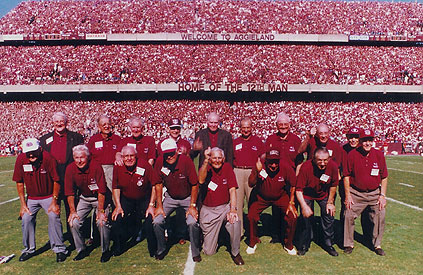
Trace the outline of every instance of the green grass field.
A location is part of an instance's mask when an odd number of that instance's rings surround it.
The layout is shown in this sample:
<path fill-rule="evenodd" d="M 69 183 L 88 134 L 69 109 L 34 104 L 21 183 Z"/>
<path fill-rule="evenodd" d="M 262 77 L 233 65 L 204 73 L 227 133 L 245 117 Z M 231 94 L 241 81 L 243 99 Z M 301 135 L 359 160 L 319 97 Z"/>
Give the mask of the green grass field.
<path fill-rule="evenodd" d="M 352 255 L 345 255 L 341 252 L 339 257 L 332 257 L 322 250 L 317 244 L 313 243 L 310 250 L 304 257 L 296 256 L 289 256 L 282 248 L 281 244 L 269 244 L 270 237 L 266 236 L 261 237 L 262 243 L 258 245 L 256 254 L 250 255 L 245 254 L 246 244 L 241 242 L 241 252 L 246 264 L 242 266 L 234 266 L 225 247 L 221 247 L 216 255 L 207 257 L 203 255 L 203 261 L 195 265 L 195 274 L 229 274 L 234 273 L 257 274 L 325 274 L 329 273 L 338 274 L 423 274 L 423 211 L 411 208 L 392 201 L 388 201 L 385 233 L 383 243 L 383 247 L 387 254 L 385 257 L 378 256 L 357 241 Z M 54 253 L 49 250 L 25 262 L 19 262 L 18 258 L 22 249 L 21 232 L 21 222 L 17 220 L 19 209 L 19 200 L 0 205 L 0 255 L 16 254 L 16 258 L 6 264 L 0 265 L 0 274 L 110 274 L 114 273 L 149 274 L 181 274 L 184 270 L 189 248 L 189 244 L 173 246 L 165 259 L 160 262 L 148 256 L 147 247 L 145 241 L 140 243 L 119 257 L 114 257 L 107 263 L 101 264 L 99 260 L 101 255 L 100 248 L 96 248 L 89 257 L 77 263 L 72 261 L 75 253 L 63 263 L 56 263 Z M 397 156 L 387 158 L 389 170 L 388 197 L 407 204 L 423 208 L 423 158 L 418 156 Z M 0 158 L 0 203 L 4 202 L 17 197 L 15 184 L 12 180 L 12 170 L 16 158 Z M 37 221 L 37 247 L 43 246 L 48 241 L 46 216 L 41 209 Z M 361 226 L 356 226 L 356 231 L 361 232 Z M 338 200 L 336 204 L 338 212 L 340 203 Z"/>

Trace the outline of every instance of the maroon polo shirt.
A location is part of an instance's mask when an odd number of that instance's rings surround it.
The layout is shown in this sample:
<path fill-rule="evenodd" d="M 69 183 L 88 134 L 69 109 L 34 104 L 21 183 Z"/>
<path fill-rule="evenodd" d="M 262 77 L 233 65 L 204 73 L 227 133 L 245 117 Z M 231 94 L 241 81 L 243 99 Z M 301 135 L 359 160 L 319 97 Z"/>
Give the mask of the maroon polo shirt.
<path fill-rule="evenodd" d="M 338 186 L 339 182 L 338 171 L 338 166 L 333 160 L 329 160 L 328 164 L 324 170 L 319 170 L 315 164 L 311 160 L 307 160 L 309 161 L 304 162 L 300 169 L 297 179 L 296 188 L 297 191 L 302 191 L 305 199 L 312 200 L 322 200 L 328 196 L 330 187 Z"/>
<path fill-rule="evenodd" d="M 286 185 L 295 186 L 296 182 L 296 178 L 294 170 L 288 165 L 282 162 L 281 161 L 279 171 L 274 175 L 266 168 L 267 177 L 263 177 L 263 175 L 258 175 L 257 183 L 255 187 L 259 194 L 263 199 L 272 201 L 277 200 L 282 196 L 287 194 L 285 188 Z M 263 168 L 265 165 L 263 162 Z"/>
<path fill-rule="evenodd" d="M 214 133 L 212 133 L 209 129 L 208 131 L 211 147 L 213 148 L 218 146 L 218 131 L 217 131 Z"/>
<path fill-rule="evenodd" d="M 121 141 L 120 137 L 114 134 L 106 138 L 105 138 L 99 133 L 92 136 L 89 141 L 87 145 L 91 154 L 93 160 L 97 162 L 102 165 L 113 165 L 115 160 L 115 156 L 118 151 L 118 147 Z"/>
<path fill-rule="evenodd" d="M 229 189 L 233 187 L 238 188 L 235 175 L 232 168 L 230 164 L 225 162 L 219 171 L 217 171 L 209 165 L 207 172 L 211 174 L 211 180 L 207 182 L 203 183 L 206 184 L 208 188 L 206 196 L 203 202 L 204 205 L 211 207 L 213 207 L 229 203 L 230 199 Z M 212 190 L 213 186 L 212 182 L 217 186 L 214 191 Z"/>
<path fill-rule="evenodd" d="M 307 158 L 308 160 L 312 159 L 314 152 L 315 151 L 317 147 L 325 147 L 328 149 L 330 156 L 333 161 L 337 163 L 338 167 L 341 165 L 342 161 L 342 149 L 338 143 L 333 140 L 329 138 L 329 139 L 326 144 L 321 144 L 317 137 L 315 137 L 310 139 L 307 148 Z"/>
<path fill-rule="evenodd" d="M 372 148 L 367 155 L 362 155 L 363 150 L 361 146 L 359 148 L 351 151 L 348 155 L 347 164 L 344 168 L 344 176 L 350 176 L 352 180 L 349 184 L 361 190 L 374 190 L 378 188 L 382 180 L 388 176 L 388 173 L 385 158 L 382 152 Z"/>
<path fill-rule="evenodd" d="M 281 161 L 288 163 L 294 170 L 296 165 L 295 162 L 298 152 L 299 146 L 301 145 L 301 141 L 298 136 L 290 132 L 289 132 L 284 140 L 278 133 L 270 135 L 267 139 L 265 143 L 265 147 L 266 151 L 274 149 L 280 151 Z"/>
<path fill-rule="evenodd" d="M 113 174 L 113 178 L 112 189 L 121 189 L 121 195 L 125 196 L 126 198 L 135 200 L 142 199 L 151 194 L 152 187 L 161 181 L 150 164 L 146 160 L 142 159 L 138 159 L 136 166 L 130 169 L 125 166 L 114 166 Z"/>
<path fill-rule="evenodd" d="M 58 164 L 64 164 L 66 163 L 66 159 L 67 139 L 67 130 L 66 130 L 63 135 L 61 135 L 57 134 L 54 130 L 53 139 L 51 142 L 51 146 L 50 153 L 56 160 Z"/>
<path fill-rule="evenodd" d="M 53 193 L 54 183 L 59 181 L 59 177 L 56 170 L 56 160 L 46 151 L 42 151 L 42 160 L 38 168 L 30 163 L 28 159 L 24 153 L 20 154 L 17 158 L 15 164 L 13 177 L 13 181 L 20 183 L 24 183 L 26 190 L 29 199 L 42 199 L 46 198 L 51 197 Z"/>
<path fill-rule="evenodd" d="M 265 151 L 264 145 L 262 141 L 259 137 L 253 135 L 246 141 L 242 136 L 237 138 L 233 141 L 234 161 L 234 167 L 238 166 L 247 167 L 254 167 L 258 159 Z"/>
<path fill-rule="evenodd" d="M 176 164 L 170 166 L 164 161 L 162 156 L 158 158 L 155 167 L 156 174 L 160 176 L 170 196 L 174 199 L 181 200 L 186 198 L 191 195 L 191 188 L 198 183 L 198 179 L 194 164 L 192 160 L 186 155 L 180 154 Z"/>
<path fill-rule="evenodd" d="M 183 151 L 187 152 L 184 154 L 188 155 L 190 155 L 189 154 L 191 150 L 191 144 L 186 140 L 180 137 L 176 140 L 178 151 Z M 157 146 L 157 150 L 158 156 L 162 156 L 163 154 L 162 149 L 161 151 L 161 146 L 162 142 L 166 139 L 164 139 L 160 141 Z"/>
<path fill-rule="evenodd" d="M 118 152 L 122 152 L 121 151 L 124 146 L 135 146 L 137 151 L 137 155 L 138 159 L 143 159 L 147 161 L 150 159 L 155 159 L 156 157 L 156 150 L 155 141 L 153 137 L 149 136 L 142 136 L 142 134 L 139 138 L 135 139 L 133 136 L 124 138 L 121 141 L 118 147 Z"/>
<path fill-rule="evenodd" d="M 75 196 L 75 191 L 78 190 L 78 194 L 80 194 L 86 197 L 98 197 L 98 193 L 102 194 L 106 194 L 106 186 L 103 169 L 100 164 L 95 161 L 91 160 L 87 164 L 85 168 L 81 169 L 76 166 L 75 162 L 73 162 L 66 168 L 65 177 L 65 196 Z"/>

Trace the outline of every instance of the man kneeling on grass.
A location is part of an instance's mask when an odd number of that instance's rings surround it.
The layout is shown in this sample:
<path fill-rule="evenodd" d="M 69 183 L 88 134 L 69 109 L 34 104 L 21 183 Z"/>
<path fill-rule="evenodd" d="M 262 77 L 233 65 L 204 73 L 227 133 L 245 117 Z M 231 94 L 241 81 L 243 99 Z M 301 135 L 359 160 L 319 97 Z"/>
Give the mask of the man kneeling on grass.
<path fill-rule="evenodd" d="M 230 236 L 231 250 L 231 258 L 237 266 L 245 264 L 240 254 L 241 225 L 238 218 L 236 204 L 236 192 L 237 184 L 234 172 L 230 164 L 225 162 L 225 158 L 223 150 L 215 146 L 214 148 L 205 150 L 205 159 L 199 171 L 199 181 L 206 193 L 203 197 L 203 204 L 200 213 L 200 226 L 204 235 L 204 239 L 203 250 L 206 255 L 215 255 L 218 244 L 218 237 L 223 223 Z"/>

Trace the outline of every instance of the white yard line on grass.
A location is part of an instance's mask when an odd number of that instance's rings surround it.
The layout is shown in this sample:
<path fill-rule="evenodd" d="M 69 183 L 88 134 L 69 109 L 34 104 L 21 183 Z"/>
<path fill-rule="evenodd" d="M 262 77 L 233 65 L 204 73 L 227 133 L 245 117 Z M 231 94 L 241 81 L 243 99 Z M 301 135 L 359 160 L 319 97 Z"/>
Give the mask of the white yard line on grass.
<path fill-rule="evenodd" d="M 186 263 L 185 262 L 185 267 L 183 273 L 185 275 L 194 275 L 195 263 L 192 258 L 191 248 L 191 244 L 190 243 L 189 250 L 189 251 Z"/>
<path fill-rule="evenodd" d="M 393 202 L 403 205 L 408 207 L 419 211 L 423 211 L 423 209 L 419 207 L 408 204 L 394 199 L 390 198 L 387 197 L 386 199 Z"/>
<path fill-rule="evenodd" d="M 401 183 L 397 183 L 404 186 L 405 186 L 414 188 L 415 186 L 409 184 L 403 183 L 399 182 Z"/>
<path fill-rule="evenodd" d="M 15 197 L 17 198 L 14 198 L 4 202 L 0 202 L 0 206 L 1 205 L 11 202 L 18 200 L 19 200 L 19 197 Z"/>
<path fill-rule="evenodd" d="M 13 170 L 7 170 L 5 171 L 0 171 L 0 174 L 5 173 L 9 173 L 15 171 Z"/>
<path fill-rule="evenodd" d="M 418 174 L 423 175 L 423 172 L 410 171 L 406 170 L 399 169 L 393 168 L 388 168 L 388 170 L 392 170 L 404 172 Z"/>

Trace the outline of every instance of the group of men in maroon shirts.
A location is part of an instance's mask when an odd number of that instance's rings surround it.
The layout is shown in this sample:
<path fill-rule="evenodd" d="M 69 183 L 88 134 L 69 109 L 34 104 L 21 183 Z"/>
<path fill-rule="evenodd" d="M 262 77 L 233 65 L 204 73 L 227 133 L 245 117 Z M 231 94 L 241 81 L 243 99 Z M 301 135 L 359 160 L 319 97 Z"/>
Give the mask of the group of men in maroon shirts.
<path fill-rule="evenodd" d="M 35 255 L 35 221 L 37 213 L 42 207 L 49 217 L 48 230 L 51 248 L 57 254 L 57 262 L 63 262 L 70 255 L 64 244 L 65 236 L 76 249 L 77 255 L 73 260 L 78 261 L 88 256 L 91 251 L 85 243 L 82 225 L 92 211 L 98 228 L 102 250 L 101 262 L 107 262 L 113 256 L 119 256 L 143 238 L 147 239 L 150 255 L 161 261 L 169 251 L 169 244 L 166 240 L 167 218 L 177 209 L 182 210 L 188 230 L 193 262 L 201 262 L 201 247 L 205 255 L 216 254 L 220 229 L 225 226 L 230 238 L 230 255 L 235 264 L 242 265 L 244 261 L 240 253 L 240 244 L 243 234 L 248 245 L 246 254 L 254 254 L 260 241 L 258 223 L 262 212 L 270 206 L 274 207 L 272 224 L 282 241 L 284 250 L 291 255 L 305 255 L 311 245 L 315 201 L 319 206 L 324 249 L 332 256 L 339 256 L 333 246 L 335 237 L 334 225 L 336 192 L 338 185 L 342 204 L 340 218 L 343 224 L 343 245 L 345 254 L 352 253 L 354 245 L 354 221 L 361 214 L 369 228 L 364 231 L 371 240 L 371 246 L 377 255 L 385 255 L 381 243 L 384 229 L 387 181 L 387 169 L 384 154 L 373 148 L 374 132 L 369 129 L 350 128 L 346 135 L 349 142 L 342 147 L 331 139 L 328 125 L 321 124 L 311 129 L 303 141 L 290 131 L 291 120 L 284 112 L 276 116 L 276 132 L 264 141 L 253 133 L 253 122 L 249 117 L 240 120 L 240 136 L 235 139 L 226 131 L 219 128 L 220 120 L 218 113 L 210 113 L 207 118 L 207 127 L 197 132 L 192 145 L 180 136 L 181 120 L 173 117 L 168 123 L 169 137 L 156 144 L 154 138 L 143 135 L 144 121 L 136 116 L 128 120 L 132 135 L 123 139 L 113 133 L 112 119 L 103 114 L 98 119 L 99 133 L 92 136 L 85 146 L 81 135 L 67 129 L 67 116 L 59 111 L 53 115 L 54 130 L 38 139 L 30 138 L 23 141 L 23 153 L 17 157 L 13 179 L 16 183 L 20 200 L 24 249 L 19 260 L 26 261 Z M 62 199 L 65 205 L 68 233 L 63 235 L 60 219 L 60 206 Z M 192 160 L 199 155 L 198 174 Z M 247 216 L 243 212 L 245 201 L 248 207 Z M 306 152 L 307 160 L 302 159 Z M 109 247 L 113 239 L 113 248 Z"/>

